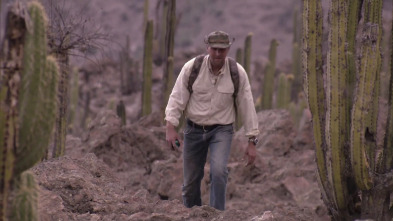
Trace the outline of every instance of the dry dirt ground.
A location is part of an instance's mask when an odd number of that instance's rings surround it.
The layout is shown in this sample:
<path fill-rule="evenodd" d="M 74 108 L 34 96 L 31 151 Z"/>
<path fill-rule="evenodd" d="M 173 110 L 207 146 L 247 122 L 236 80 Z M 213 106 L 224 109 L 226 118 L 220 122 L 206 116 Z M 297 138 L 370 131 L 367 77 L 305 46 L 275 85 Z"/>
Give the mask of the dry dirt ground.
<path fill-rule="evenodd" d="M 224 213 L 208 206 L 209 182 L 209 164 L 205 168 L 205 177 L 202 184 L 202 192 L 203 206 L 187 209 L 181 203 L 182 163 L 181 152 L 170 151 L 164 144 L 165 128 L 161 125 L 155 113 L 133 124 L 121 126 L 120 120 L 113 111 L 103 111 L 91 122 L 86 135 L 82 138 L 68 136 L 65 156 L 44 161 L 32 169 L 40 186 L 40 202 L 39 207 L 41 220 L 194 220 L 227 220 L 231 221 L 254 220 L 328 220 L 327 211 L 320 198 L 320 194 L 315 175 L 314 152 L 312 148 L 311 132 L 309 114 L 305 111 L 300 129 L 295 129 L 290 114 L 284 110 L 259 111 L 258 116 L 261 133 L 258 138 L 262 141 L 257 145 L 258 157 L 254 167 L 245 167 L 245 163 L 242 159 L 246 142 L 242 129 L 236 131 L 228 167 L 230 171 L 227 192 L 227 208 Z"/>

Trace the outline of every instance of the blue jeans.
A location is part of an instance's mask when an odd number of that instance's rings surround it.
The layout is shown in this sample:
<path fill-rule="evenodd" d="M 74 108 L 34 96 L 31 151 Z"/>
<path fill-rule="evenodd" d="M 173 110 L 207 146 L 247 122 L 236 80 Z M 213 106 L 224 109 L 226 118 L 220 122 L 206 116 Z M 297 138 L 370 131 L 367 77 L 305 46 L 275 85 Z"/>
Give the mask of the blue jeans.
<path fill-rule="evenodd" d="M 183 165 L 183 173 L 184 179 L 182 189 L 183 204 L 189 208 L 202 205 L 201 198 L 201 182 L 204 176 L 204 168 L 206 161 L 208 151 L 210 148 L 210 179 L 211 183 L 210 196 L 210 206 L 211 206 L 219 210 L 225 210 L 225 199 L 228 174 L 227 164 L 229 156 L 233 134 L 233 128 L 232 124 L 228 125 L 220 125 L 210 130 L 206 131 L 204 129 L 195 127 L 191 125 L 187 124 L 184 134 Z"/>

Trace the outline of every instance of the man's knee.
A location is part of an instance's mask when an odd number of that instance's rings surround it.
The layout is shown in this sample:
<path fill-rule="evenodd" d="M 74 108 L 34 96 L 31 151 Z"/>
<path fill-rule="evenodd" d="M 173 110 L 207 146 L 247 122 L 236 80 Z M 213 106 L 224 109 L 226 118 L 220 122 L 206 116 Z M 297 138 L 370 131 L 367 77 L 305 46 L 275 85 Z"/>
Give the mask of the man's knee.
<path fill-rule="evenodd" d="M 211 167 L 210 176 L 211 179 L 214 180 L 221 180 L 226 181 L 228 176 L 228 170 L 226 165 L 224 166 L 215 166 Z"/>

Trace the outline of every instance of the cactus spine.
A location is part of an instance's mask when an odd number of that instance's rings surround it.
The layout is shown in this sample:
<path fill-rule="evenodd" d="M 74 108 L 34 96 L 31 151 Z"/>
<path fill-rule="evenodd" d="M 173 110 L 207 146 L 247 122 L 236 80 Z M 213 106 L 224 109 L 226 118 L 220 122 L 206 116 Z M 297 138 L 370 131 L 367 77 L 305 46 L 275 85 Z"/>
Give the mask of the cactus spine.
<path fill-rule="evenodd" d="M 152 111 L 151 97 L 152 81 L 152 53 L 153 31 L 153 22 L 154 21 L 150 20 L 147 23 L 145 33 L 144 55 L 143 64 L 143 87 L 142 108 L 142 116 L 146 116 L 150 114 Z"/>
<path fill-rule="evenodd" d="M 246 72 L 250 80 L 250 71 L 251 59 L 251 55 L 252 39 L 253 33 L 250 32 L 246 37 L 244 47 L 244 60 L 243 65 Z"/>
<path fill-rule="evenodd" d="M 269 60 L 265 68 L 264 79 L 263 78 L 262 99 L 262 109 L 272 109 L 273 107 L 273 100 L 274 84 L 274 80 L 276 69 L 276 58 L 278 42 L 274 39 L 273 39 L 270 44 L 269 53 Z"/>

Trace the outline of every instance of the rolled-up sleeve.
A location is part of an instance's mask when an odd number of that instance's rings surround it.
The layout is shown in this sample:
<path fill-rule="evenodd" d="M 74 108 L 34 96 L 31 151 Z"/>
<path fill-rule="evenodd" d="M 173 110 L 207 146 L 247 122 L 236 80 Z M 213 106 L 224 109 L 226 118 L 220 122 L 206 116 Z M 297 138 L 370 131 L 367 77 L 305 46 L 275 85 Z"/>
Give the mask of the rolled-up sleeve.
<path fill-rule="evenodd" d="M 242 66 L 238 65 L 239 77 L 240 82 L 239 83 L 239 90 L 236 101 L 237 105 L 237 108 L 243 123 L 245 131 L 245 136 L 249 137 L 253 136 L 257 136 L 259 133 L 257 116 L 254 103 L 250 85 L 247 74 L 246 73 Z"/>
<path fill-rule="evenodd" d="M 190 71 L 195 59 L 192 59 L 185 64 L 182 69 L 176 81 L 172 91 L 169 98 L 168 103 L 165 110 L 165 120 L 169 122 L 174 126 L 179 126 L 179 120 L 181 116 L 187 105 L 190 95 L 190 94 L 187 88 Z"/>

